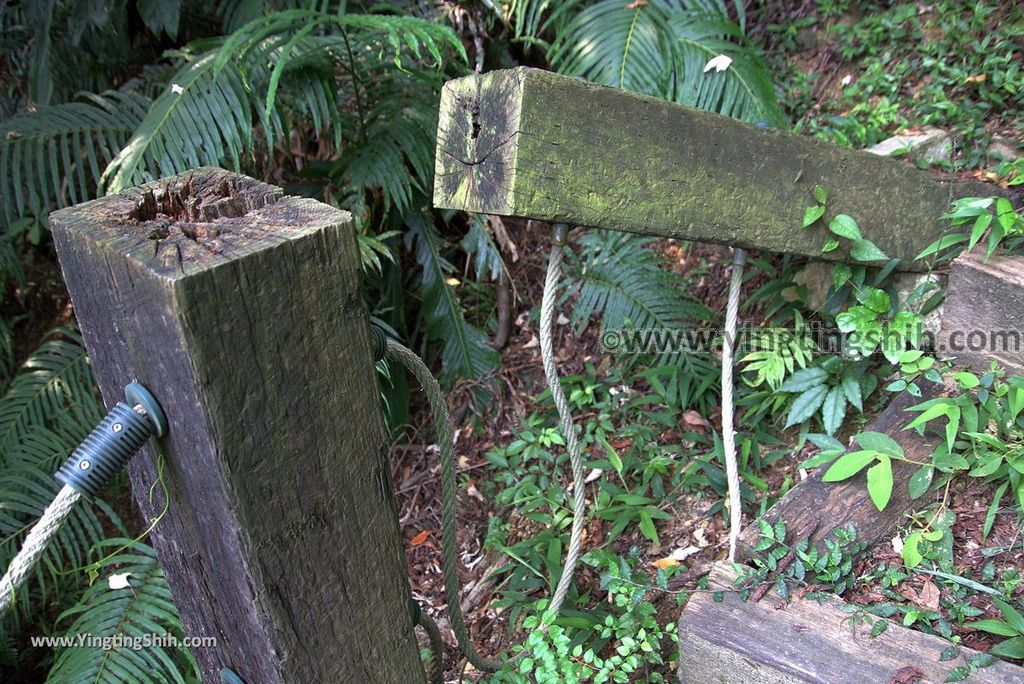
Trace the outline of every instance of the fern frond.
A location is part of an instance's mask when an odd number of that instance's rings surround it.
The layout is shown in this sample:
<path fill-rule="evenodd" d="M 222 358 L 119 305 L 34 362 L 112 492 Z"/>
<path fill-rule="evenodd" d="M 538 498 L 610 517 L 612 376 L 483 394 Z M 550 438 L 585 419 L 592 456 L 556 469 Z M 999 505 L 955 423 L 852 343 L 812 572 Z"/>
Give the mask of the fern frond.
<path fill-rule="evenodd" d="M 578 14 L 557 38 L 549 53 L 550 61 L 560 72 L 743 119 L 779 124 L 783 117 L 765 65 L 738 26 L 729 20 L 724 3 L 711 0 L 651 0 L 627 5 L 620 0 L 601 0 Z M 709 60 L 722 53 L 733 60 L 725 72 L 703 71 Z"/>
<path fill-rule="evenodd" d="M 234 168 L 238 168 L 244 150 L 251 149 L 252 118 L 250 102 L 240 75 L 235 68 L 214 69 L 217 52 L 208 52 L 186 63 L 174 73 L 166 89 L 153 103 L 125 146 L 110 162 L 102 174 L 101 185 L 106 193 L 118 192 L 129 187 L 203 165 L 217 166 L 229 158 Z"/>
<path fill-rule="evenodd" d="M 592 230 L 583 235 L 580 241 L 581 253 L 588 255 L 585 264 L 576 263 L 574 281 L 570 291 L 578 294 L 571 317 L 580 332 L 593 315 L 600 314 L 604 327 L 617 329 L 628 325 L 636 328 L 675 327 L 711 320 L 714 316 L 702 303 L 673 287 L 671 275 L 660 267 L 656 252 L 649 247 L 654 240 L 614 231 Z"/>
<path fill-rule="evenodd" d="M 448 281 L 452 266 L 441 254 L 442 240 L 420 213 L 413 213 L 406 219 L 409 230 L 407 239 L 415 240 L 415 256 L 422 269 L 421 289 L 423 300 L 422 315 L 425 322 L 428 336 L 431 340 L 442 342 L 442 377 L 448 380 L 456 378 L 484 378 L 500 365 L 500 358 L 483 332 L 465 320 L 458 298 Z"/>
<path fill-rule="evenodd" d="M 629 6 L 618 0 L 604 0 L 586 8 L 577 15 L 558 38 L 552 49 L 551 62 L 562 73 L 582 77 L 595 82 L 666 98 L 670 90 L 673 62 L 673 46 L 669 43 L 668 15 L 664 7 L 657 2 L 633 3 Z"/>
<path fill-rule="evenodd" d="M 149 101 L 140 94 L 128 92 L 108 91 L 100 95 L 80 94 L 79 101 L 45 107 L 14 116 L 0 124 L 0 204 L 2 208 L 2 231 L 6 232 L 19 217 L 32 217 L 43 225 L 50 210 L 92 199 L 102 170 L 126 143 L 145 114 Z"/>
<path fill-rule="evenodd" d="M 725 19 L 705 14 L 680 13 L 672 16 L 668 25 L 672 38 L 676 45 L 676 80 L 672 99 L 681 104 L 752 122 L 764 121 L 774 125 L 783 124 L 784 116 L 780 108 L 770 79 L 768 67 L 761 58 L 747 43 L 739 27 Z M 727 55 L 733 60 L 724 72 L 703 72 L 707 62 L 719 55 Z"/>
<path fill-rule="evenodd" d="M 534 45 L 546 50 L 551 47 L 542 37 L 543 34 L 551 33 L 559 35 L 575 13 L 581 0 L 512 0 L 501 5 L 485 2 L 488 7 L 510 29 L 513 41 Z"/>
<path fill-rule="evenodd" d="M 499 249 L 494 241 L 489 227 L 483 216 L 476 214 L 470 214 L 468 218 L 469 222 L 469 229 L 460 244 L 469 257 L 475 255 L 474 262 L 476 280 L 482 280 L 487 277 L 496 281 L 505 267 Z"/>
<path fill-rule="evenodd" d="M 14 453 L 25 436 L 35 427 L 52 428 L 55 417 L 74 411 L 81 412 L 83 424 L 94 425 L 102 418 L 103 412 L 94 394 L 94 380 L 81 339 L 77 332 L 66 329 L 56 331 L 63 339 L 53 336 L 42 343 L 38 349 L 30 355 L 0 401 L 0 464 L 4 463 L 8 454 Z"/>
<path fill-rule="evenodd" d="M 465 60 L 465 52 L 455 33 L 449 28 L 414 17 L 362 14 L 338 14 L 306 9 L 293 9 L 270 13 L 251 21 L 224 39 L 220 45 L 188 60 L 172 77 L 165 90 L 157 99 L 123 151 L 112 161 L 103 174 L 103 186 L 109 193 L 164 175 L 171 175 L 202 164 L 215 165 L 226 163 L 238 169 L 243 152 L 251 149 L 251 138 L 256 120 L 263 126 L 269 149 L 284 137 L 287 118 L 281 111 L 283 105 L 311 116 L 316 129 L 323 130 L 338 116 L 334 82 L 335 63 L 356 51 L 353 59 L 373 61 L 388 53 L 394 69 L 403 70 L 403 56 L 418 60 L 429 58 L 439 66 L 444 49 L 454 51 Z M 374 143 L 384 145 L 379 159 L 362 159 L 360 182 L 376 184 L 401 207 L 411 195 L 410 184 L 393 175 L 400 170 L 385 167 L 396 160 L 397 146 L 409 143 L 406 129 L 389 129 L 380 122 Z M 362 132 L 367 134 L 369 122 L 362 121 Z M 412 149 L 419 151 L 424 147 L 418 142 Z"/>
<path fill-rule="evenodd" d="M 125 539 L 108 539 L 97 545 L 97 552 L 109 551 L 128 544 L 128 548 L 100 562 L 100 579 L 87 589 L 80 602 L 57 618 L 58 624 L 74 618 L 64 634 L 69 636 L 88 635 L 101 640 L 106 639 L 111 648 L 103 648 L 103 642 L 59 650 L 47 682 L 88 682 L 94 684 L 130 681 L 158 681 L 183 683 L 199 679 L 196 663 L 186 648 L 154 641 L 153 635 L 175 638 L 180 645 L 185 635 L 169 589 L 153 549 L 145 544 Z M 129 588 L 110 589 L 109 577 L 115 574 L 128 573 Z M 144 644 L 145 648 L 131 648 L 135 644 Z"/>

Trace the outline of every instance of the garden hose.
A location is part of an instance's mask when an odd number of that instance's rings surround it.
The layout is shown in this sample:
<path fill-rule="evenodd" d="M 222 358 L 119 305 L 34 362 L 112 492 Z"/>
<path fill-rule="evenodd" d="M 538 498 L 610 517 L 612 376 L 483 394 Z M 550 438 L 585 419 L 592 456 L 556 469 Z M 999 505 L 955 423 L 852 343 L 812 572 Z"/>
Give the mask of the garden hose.
<path fill-rule="evenodd" d="M 442 568 L 450 622 L 463 655 L 478 671 L 493 672 L 500 668 L 504 662 L 485 658 L 477 651 L 469 636 L 461 610 L 457 566 L 456 529 L 457 519 L 457 488 L 455 468 L 453 429 L 450 414 L 439 384 L 424 363 L 415 353 L 392 339 L 383 340 L 382 333 L 372 328 L 375 348 L 384 347 L 386 357 L 401 364 L 417 379 L 426 395 L 432 411 L 440 451 L 442 496 Z M 554 228 L 553 244 L 549 258 L 541 306 L 540 325 L 540 347 L 546 378 L 560 418 L 560 424 L 569 454 L 573 481 L 573 517 L 570 542 L 562 572 L 548 609 L 557 614 L 568 592 L 581 547 L 585 515 L 585 480 L 581 453 L 569 405 L 562 390 L 553 351 L 552 324 L 563 251 L 568 230 L 567 226 L 558 223 Z"/>
<path fill-rule="evenodd" d="M 26 537 L 18 553 L 11 562 L 0 583 L 0 616 L 13 604 L 17 593 L 81 497 L 94 497 L 117 473 L 151 436 L 161 437 L 166 431 L 166 421 L 160 406 L 146 388 L 137 383 L 131 383 L 124 390 L 129 404 L 118 402 L 97 426 L 73 452 L 54 477 L 64 485 Z"/>

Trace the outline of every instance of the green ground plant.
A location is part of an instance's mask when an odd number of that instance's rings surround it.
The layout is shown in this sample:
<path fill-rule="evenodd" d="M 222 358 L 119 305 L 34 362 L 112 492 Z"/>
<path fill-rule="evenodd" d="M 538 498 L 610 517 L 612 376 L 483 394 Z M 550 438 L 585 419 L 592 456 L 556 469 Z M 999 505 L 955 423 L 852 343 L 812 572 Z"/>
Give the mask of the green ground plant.
<path fill-rule="evenodd" d="M 837 19 L 832 7 L 822 8 L 818 30 L 825 29 L 825 38 L 835 41 L 838 55 L 856 68 L 850 81 L 833 99 L 824 99 L 813 115 L 800 119 L 797 129 L 837 143 L 854 147 L 867 147 L 911 125 L 948 127 L 956 138 L 956 156 L 953 162 L 957 167 L 974 168 L 987 164 L 986 148 L 991 134 L 986 124 L 994 118 L 1004 125 L 1019 121 L 1024 105 L 1019 55 L 1024 34 L 1024 19 L 1018 6 L 996 3 L 947 0 L 930 5 L 924 13 L 911 2 L 887 6 L 865 5 L 847 19 Z M 795 79 L 790 87 L 798 92 L 803 84 Z"/>
<path fill-rule="evenodd" d="M 585 554 L 583 561 L 602 573 L 598 591 L 607 593 L 606 607 L 590 611 L 583 617 L 574 617 L 571 612 L 560 617 L 545 611 L 547 600 L 542 600 L 533 607 L 533 614 L 524 620 L 523 627 L 529 632 L 525 642 L 513 649 L 517 659 L 486 681 L 491 684 L 518 683 L 592 682 L 596 684 L 636 681 L 638 675 L 645 682 L 667 682 L 660 670 L 674 658 L 674 643 L 678 641 L 673 620 L 662 626 L 657 619 L 655 608 L 647 598 L 649 592 L 667 589 L 668 574 L 659 570 L 653 587 L 647 573 L 637 569 L 639 559 L 635 548 L 625 558 L 600 549 Z"/>

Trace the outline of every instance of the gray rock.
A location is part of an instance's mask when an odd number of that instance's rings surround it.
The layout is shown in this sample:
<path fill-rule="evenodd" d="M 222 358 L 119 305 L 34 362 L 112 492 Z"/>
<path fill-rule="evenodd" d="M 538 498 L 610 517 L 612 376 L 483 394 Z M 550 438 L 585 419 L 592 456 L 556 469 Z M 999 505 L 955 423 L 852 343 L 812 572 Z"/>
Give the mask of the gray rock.
<path fill-rule="evenodd" d="M 1014 161 L 1024 156 L 1024 151 L 1022 151 L 1022 142 L 1006 136 L 996 135 L 992 137 L 991 143 L 987 151 L 988 156 L 994 158 L 998 158 L 1004 161 Z"/>
<path fill-rule="evenodd" d="M 881 156 L 890 156 L 895 152 L 904 150 L 916 160 L 922 160 L 928 163 L 933 163 L 950 160 L 952 153 L 952 139 L 948 132 L 939 128 L 929 127 L 917 133 L 906 133 L 894 136 L 871 147 L 865 151 Z"/>

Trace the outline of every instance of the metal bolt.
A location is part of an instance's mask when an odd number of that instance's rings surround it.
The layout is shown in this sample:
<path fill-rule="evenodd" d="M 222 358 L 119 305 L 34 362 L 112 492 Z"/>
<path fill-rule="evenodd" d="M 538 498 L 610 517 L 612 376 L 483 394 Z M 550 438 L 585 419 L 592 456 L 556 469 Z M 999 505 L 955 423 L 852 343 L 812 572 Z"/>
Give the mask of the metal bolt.
<path fill-rule="evenodd" d="M 87 470 L 89 469 L 91 464 L 88 460 L 82 460 L 79 464 L 80 469 L 83 470 Z"/>
<path fill-rule="evenodd" d="M 556 245 L 563 246 L 567 244 L 567 239 L 569 227 L 567 224 L 561 223 L 556 223 L 552 225 L 553 234 L 552 237 L 552 242 Z"/>
<path fill-rule="evenodd" d="M 112 425 L 112 430 L 114 433 L 118 433 L 123 429 L 123 425 L 120 423 L 116 423 Z"/>

